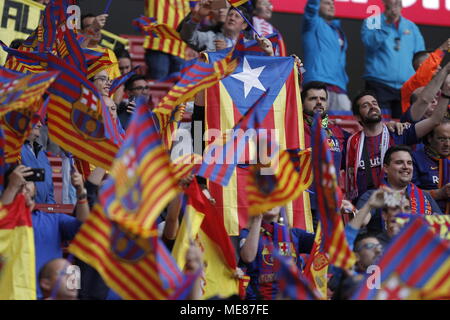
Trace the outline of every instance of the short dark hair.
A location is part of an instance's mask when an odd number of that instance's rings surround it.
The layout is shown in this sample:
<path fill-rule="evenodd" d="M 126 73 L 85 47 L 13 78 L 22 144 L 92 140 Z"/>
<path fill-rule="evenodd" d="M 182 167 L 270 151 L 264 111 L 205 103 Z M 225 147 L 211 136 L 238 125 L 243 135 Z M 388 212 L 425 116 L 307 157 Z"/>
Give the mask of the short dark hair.
<path fill-rule="evenodd" d="M 352 111 L 355 116 L 360 115 L 360 107 L 358 102 L 362 97 L 367 96 L 367 95 L 372 96 L 378 101 L 378 99 L 376 93 L 372 90 L 367 90 L 367 89 L 359 92 L 354 98 L 352 104 Z"/>
<path fill-rule="evenodd" d="M 301 100 L 303 104 L 309 90 L 313 89 L 320 90 L 324 90 L 326 93 L 326 97 L 328 98 L 327 84 L 323 82 L 316 81 L 312 81 L 303 86 L 301 93 Z"/>
<path fill-rule="evenodd" d="M 131 77 L 125 83 L 125 90 L 131 91 L 133 86 L 134 82 L 139 80 L 143 80 L 147 81 L 145 77 L 145 76 L 136 74 Z"/>
<path fill-rule="evenodd" d="M 415 71 L 418 69 L 420 65 L 417 65 L 417 61 L 428 54 L 432 53 L 432 51 L 430 50 L 426 50 L 422 51 L 419 51 L 414 54 L 412 60 L 412 64 Z"/>
<path fill-rule="evenodd" d="M 369 238 L 374 238 L 378 239 L 377 236 L 377 234 L 372 232 L 363 232 L 359 233 L 354 241 L 354 246 L 353 251 L 356 252 L 359 244 L 362 240 Z"/>
<path fill-rule="evenodd" d="M 97 17 L 95 15 L 91 13 L 87 13 L 87 14 L 82 15 L 80 19 L 81 26 L 81 30 L 85 29 L 86 25 L 85 27 L 84 20 L 87 18 L 93 18 Z"/>
<path fill-rule="evenodd" d="M 246 19 L 248 20 L 244 22 L 247 23 L 247 28 L 244 30 L 249 30 L 250 27 L 248 22 L 250 22 L 251 24 L 252 19 L 252 15 L 250 14 L 248 9 L 242 5 L 240 6 L 236 7 L 238 8 L 231 6 L 229 9 L 229 10 L 233 10 L 240 11 L 245 18 L 244 20 Z"/>
<path fill-rule="evenodd" d="M 412 159 L 412 151 L 410 147 L 405 145 L 397 145 L 391 147 L 387 150 L 383 160 L 383 164 L 389 165 L 391 161 L 392 154 L 398 152 L 402 151 L 404 152 L 408 152 Z"/>
<path fill-rule="evenodd" d="M 131 57 L 129 53 L 126 49 L 122 48 L 120 48 L 115 50 L 114 51 L 115 55 L 118 60 L 121 58 L 127 58 L 131 60 Z"/>

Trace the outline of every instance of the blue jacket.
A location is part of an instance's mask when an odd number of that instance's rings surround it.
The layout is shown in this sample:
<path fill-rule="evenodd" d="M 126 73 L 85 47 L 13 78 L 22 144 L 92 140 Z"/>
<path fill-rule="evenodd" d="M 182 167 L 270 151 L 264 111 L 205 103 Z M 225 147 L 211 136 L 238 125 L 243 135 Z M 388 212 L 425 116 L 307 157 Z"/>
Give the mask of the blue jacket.
<path fill-rule="evenodd" d="M 337 86 L 346 91 L 348 81 L 348 77 L 345 70 L 346 62 L 347 41 L 341 28 L 339 20 L 333 20 L 330 24 L 319 15 L 320 0 L 308 0 L 306 7 L 305 6 L 304 21 L 302 31 L 302 37 L 304 52 L 304 64 L 306 71 L 304 74 L 304 84 L 313 81 L 320 81 Z M 343 38 L 344 44 L 341 50 L 339 32 Z"/>
<path fill-rule="evenodd" d="M 385 15 L 381 13 L 381 28 L 376 28 L 370 29 L 372 20 L 378 17 L 365 19 L 361 29 L 361 36 L 363 44 L 365 48 L 365 71 L 363 75 L 364 79 L 378 82 L 395 89 L 400 89 L 405 81 L 406 81 L 415 73 L 412 64 L 412 58 L 416 52 L 424 50 L 424 40 L 417 26 L 409 20 L 403 17 L 400 18 L 398 31 L 393 24 L 387 24 Z M 399 49 L 395 50 L 398 44 Z"/>
<path fill-rule="evenodd" d="M 35 182 L 36 190 L 36 195 L 35 202 L 39 204 L 51 204 L 55 203 L 53 187 L 52 173 L 52 169 L 46 154 L 42 149 L 39 150 L 37 158 L 35 155 L 29 142 L 25 142 L 22 148 L 21 155 L 23 165 L 33 168 L 44 168 L 45 172 L 45 181 L 39 182 Z"/>

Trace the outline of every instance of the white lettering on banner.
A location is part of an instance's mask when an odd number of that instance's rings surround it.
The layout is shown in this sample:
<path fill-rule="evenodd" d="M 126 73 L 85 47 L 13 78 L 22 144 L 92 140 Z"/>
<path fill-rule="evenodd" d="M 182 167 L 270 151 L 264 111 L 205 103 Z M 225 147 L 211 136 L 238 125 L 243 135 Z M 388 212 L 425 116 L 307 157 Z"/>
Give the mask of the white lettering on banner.
<path fill-rule="evenodd" d="M 380 13 L 381 15 L 381 8 L 376 5 L 372 5 L 367 8 L 366 13 L 371 14 L 371 16 L 366 20 L 367 28 L 370 30 L 377 30 L 381 29 L 381 18 Z"/>
<path fill-rule="evenodd" d="M 364 4 L 368 3 L 368 0 L 335 0 L 335 2 L 350 2 L 355 3 Z"/>
<path fill-rule="evenodd" d="M 449 12 L 450 10 L 450 0 L 446 0 L 446 8 Z"/>

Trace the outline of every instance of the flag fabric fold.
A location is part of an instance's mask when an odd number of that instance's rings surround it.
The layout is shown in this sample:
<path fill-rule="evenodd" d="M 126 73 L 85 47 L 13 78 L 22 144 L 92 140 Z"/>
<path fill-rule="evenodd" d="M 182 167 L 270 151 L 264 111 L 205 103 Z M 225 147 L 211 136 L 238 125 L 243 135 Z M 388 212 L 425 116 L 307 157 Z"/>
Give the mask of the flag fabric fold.
<path fill-rule="evenodd" d="M 177 182 L 174 178 L 168 154 L 162 145 L 161 137 L 156 127 L 152 113 L 146 104 L 141 99 L 137 99 L 137 107 L 133 115 L 122 146 L 117 155 L 111 168 L 109 177 L 102 188 L 100 194 L 101 202 L 109 217 L 134 233 L 145 237 L 149 235 L 156 219 L 169 202 L 175 197 L 178 192 Z"/>

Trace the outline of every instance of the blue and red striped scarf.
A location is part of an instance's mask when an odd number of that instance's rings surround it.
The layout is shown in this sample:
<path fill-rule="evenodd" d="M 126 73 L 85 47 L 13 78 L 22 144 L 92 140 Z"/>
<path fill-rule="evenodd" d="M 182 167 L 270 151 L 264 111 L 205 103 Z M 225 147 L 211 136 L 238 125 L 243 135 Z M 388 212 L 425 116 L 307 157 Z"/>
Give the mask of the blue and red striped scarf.
<path fill-rule="evenodd" d="M 433 214 L 431 204 L 429 200 L 425 196 L 424 191 L 411 182 L 406 189 L 406 193 L 410 200 L 411 213 L 414 214 L 430 215 Z M 391 187 L 386 181 L 385 186 Z"/>

